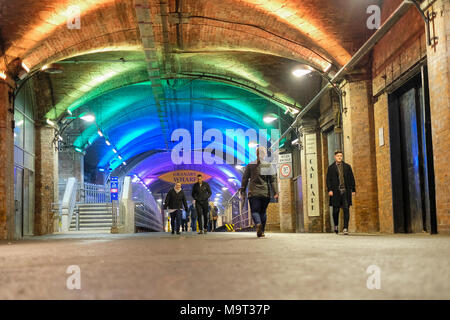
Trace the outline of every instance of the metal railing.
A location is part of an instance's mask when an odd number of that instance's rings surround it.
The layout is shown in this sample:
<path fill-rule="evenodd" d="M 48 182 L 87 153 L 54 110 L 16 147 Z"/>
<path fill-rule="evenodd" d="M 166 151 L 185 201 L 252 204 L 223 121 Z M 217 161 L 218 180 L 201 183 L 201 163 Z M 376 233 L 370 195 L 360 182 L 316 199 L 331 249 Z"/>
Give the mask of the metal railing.
<path fill-rule="evenodd" d="M 152 231 L 162 231 L 163 229 L 162 221 L 161 216 L 158 212 L 154 212 L 150 207 L 143 202 L 135 202 L 135 226 L 140 228 L 145 229 Z"/>
<path fill-rule="evenodd" d="M 80 191 L 82 203 L 106 203 L 111 201 L 110 191 L 108 187 L 104 185 L 100 185 L 88 183 L 85 183 L 80 186 Z"/>
<path fill-rule="evenodd" d="M 231 207 L 231 223 L 235 225 L 235 230 L 239 230 L 248 228 L 252 227 L 253 222 L 251 218 L 250 213 L 248 202 L 248 198 L 245 199 L 246 203 L 241 200 L 237 191 L 229 200 L 226 205 Z"/>

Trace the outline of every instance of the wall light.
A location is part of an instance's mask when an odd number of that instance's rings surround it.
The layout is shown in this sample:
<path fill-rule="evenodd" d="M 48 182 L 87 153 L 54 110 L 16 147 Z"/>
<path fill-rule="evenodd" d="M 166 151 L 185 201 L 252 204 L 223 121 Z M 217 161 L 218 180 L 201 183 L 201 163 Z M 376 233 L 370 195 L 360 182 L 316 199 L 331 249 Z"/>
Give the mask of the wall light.
<path fill-rule="evenodd" d="M 299 69 L 295 69 L 292 73 L 294 76 L 299 78 L 304 76 L 312 72 L 311 70 L 307 69 L 297 68 Z"/>
<path fill-rule="evenodd" d="M 81 119 L 87 122 L 91 122 L 95 121 L 95 116 L 91 114 L 86 114 L 82 116 L 80 116 L 80 120 Z"/>
<path fill-rule="evenodd" d="M 278 119 L 278 117 L 274 114 L 269 114 L 263 117 L 263 121 L 268 124 L 268 123 L 272 123 L 274 121 Z"/>

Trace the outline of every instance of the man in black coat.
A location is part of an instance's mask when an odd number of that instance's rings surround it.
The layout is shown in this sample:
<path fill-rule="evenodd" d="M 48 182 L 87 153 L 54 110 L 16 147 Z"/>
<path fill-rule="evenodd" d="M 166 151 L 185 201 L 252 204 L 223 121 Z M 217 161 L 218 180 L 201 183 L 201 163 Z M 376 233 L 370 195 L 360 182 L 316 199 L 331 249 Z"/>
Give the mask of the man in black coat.
<path fill-rule="evenodd" d="M 356 192 L 355 181 L 351 166 L 343 161 L 343 155 L 342 151 L 338 150 L 335 153 L 335 162 L 328 167 L 327 176 L 327 187 L 330 198 L 330 206 L 333 206 L 334 233 L 338 234 L 339 211 L 341 207 L 344 212 L 344 227 L 343 231 L 346 235 L 348 234 L 349 214 L 349 208 L 352 204 L 352 195 L 354 196 Z"/>
<path fill-rule="evenodd" d="M 181 183 L 176 183 L 174 187 L 168 193 L 165 199 L 163 209 L 169 208 L 169 212 L 171 217 L 171 223 L 172 235 L 176 231 L 180 235 L 181 216 L 181 212 L 183 205 L 186 211 L 188 211 L 187 201 L 183 191 L 181 189 Z"/>
<path fill-rule="evenodd" d="M 198 177 L 198 182 L 194 184 L 192 192 L 192 197 L 194 198 L 198 220 L 199 230 L 199 234 L 207 233 L 208 218 L 209 212 L 209 198 L 212 194 L 211 189 L 208 183 L 204 182 L 201 174 L 198 174 L 197 179 Z"/>

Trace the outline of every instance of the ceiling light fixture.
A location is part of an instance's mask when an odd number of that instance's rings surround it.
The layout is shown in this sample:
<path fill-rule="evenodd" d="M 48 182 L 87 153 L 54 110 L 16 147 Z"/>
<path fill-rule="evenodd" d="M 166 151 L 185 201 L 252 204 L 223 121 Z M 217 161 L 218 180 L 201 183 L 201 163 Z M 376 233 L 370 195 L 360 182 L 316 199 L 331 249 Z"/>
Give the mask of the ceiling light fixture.
<path fill-rule="evenodd" d="M 294 75 L 294 76 L 299 78 L 304 76 L 312 72 L 312 71 L 308 69 L 298 68 L 296 69 L 291 73 Z"/>
<path fill-rule="evenodd" d="M 87 122 L 91 122 L 95 121 L 95 116 L 91 114 L 86 114 L 81 116 L 80 115 L 80 119 L 81 119 Z"/>

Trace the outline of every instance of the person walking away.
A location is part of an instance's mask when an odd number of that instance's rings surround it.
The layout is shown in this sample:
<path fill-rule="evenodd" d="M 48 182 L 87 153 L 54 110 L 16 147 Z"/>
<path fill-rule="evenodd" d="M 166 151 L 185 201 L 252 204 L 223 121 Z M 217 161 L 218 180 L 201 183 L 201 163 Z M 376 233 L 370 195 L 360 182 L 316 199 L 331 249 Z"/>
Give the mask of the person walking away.
<path fill-rule="evenodd" d="M 213 202 L 210 202 L 209 221 L 210 219 L 210 228 L 212 232 L 215 232 L 217 225 L 218 213 L 218 209 L 214 204 Z"/>
<path fill-rule="evenodd" d="M 344 235 L 348 235 L 349 215 L 349 208 L 352 204 L 352 196 L 355 196 L 356 192 L 355 181 L 351 166 L 343 161 L 343 154 L 341 150 L 335 150 L 335 162 L 328 167 L 326 180 L 328 192 L 330 197 L 329 202 L 333 209 L 334 232 L 338 235 L 339 212 L 342 207 L 344 214 L 344 222 L 343 231 Z"/>
<path fill-rule="evenodd" d="M 266 211 L 271 198 L 271 193 L 274 193 L 273 198 L 277 199 L 278 197 L 277 180 L 276 175 L 272 174 L 269 163 L 264 162 L 268 151 L 263 147 L 258 147 L 256 151 L 257 155 L 257 161 L 248 164 L 245 168 L 242 178 L 240 192 L 242 197 L 245 197 L 245 192 L 248 184 L 249 189 L 248 194 L 252 218 L 256 226 L 257 233 L 257 237 L 264 237 L 264 234 L 267 217 Z"/>
<path fill-rule="evenodd" d="M 188 231 L 188 221 L 189 219 L 188 214 L 188 210 L 182 210 L 181 217 L 181 223 L 183 233 Z"/>
<path fill-rule="evenodd" d="M 186 198 L 183 191 L 181 187 L 181 183 L 176 183 L 174 187 L 167 194 L 165 199 L 163 208 L 164 210 L 168 208 L 170 213 L 171 221 L 172 235 L 176 231 L 177 234 L 180 234 L 181 214 L 182 209 L 183 205 L 186 211 L 188 208 Z"/>
<path fill-rule="evenodd" d="M 198 177 L 198 182 L 194 184 L 192 192 L 192 196 L 195 200 L 195 203 L 197 214 L 199 226 L 199 234 L 207 233 L 208 218 L 209 208 L 209 199 L 212 194 L 211 189 L 208 183 L 204 182 L 201 174 L 198 174 L 197 179 Z"/>
<path fill-rule="evenodd" d="M 191 221 L 191 230 L 192 232 L 196 232 L 197 230 L 197 212 L 195 206 L 195 200 L 192 201 L 194 202 L 190 205 L 189 209 L 189 213 Z"/>

